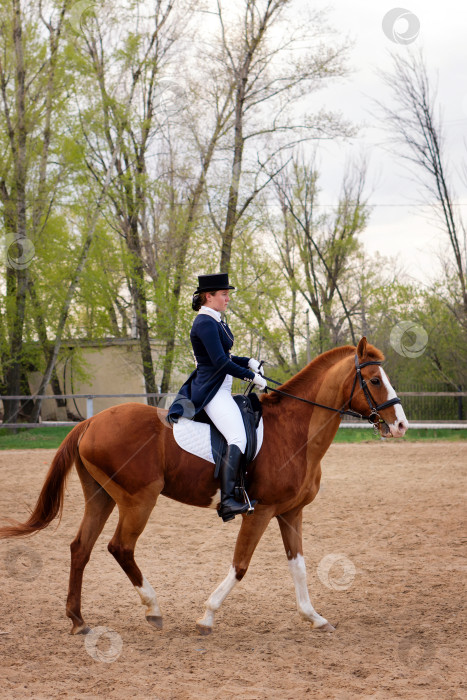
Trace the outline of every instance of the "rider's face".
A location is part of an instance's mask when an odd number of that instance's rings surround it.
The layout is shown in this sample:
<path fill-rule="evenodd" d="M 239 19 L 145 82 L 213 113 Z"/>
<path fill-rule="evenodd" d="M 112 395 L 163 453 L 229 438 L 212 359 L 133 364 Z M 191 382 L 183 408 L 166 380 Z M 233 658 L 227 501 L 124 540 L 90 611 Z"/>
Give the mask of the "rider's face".
<path fill-rule="evenodd" d="M 229 290 L 219 290 L 213 293 L 207 293 L 206 298 L 206 306 L 207 306 L 221 313 L 225 311 L 230 300 L 229 295 Z"/>

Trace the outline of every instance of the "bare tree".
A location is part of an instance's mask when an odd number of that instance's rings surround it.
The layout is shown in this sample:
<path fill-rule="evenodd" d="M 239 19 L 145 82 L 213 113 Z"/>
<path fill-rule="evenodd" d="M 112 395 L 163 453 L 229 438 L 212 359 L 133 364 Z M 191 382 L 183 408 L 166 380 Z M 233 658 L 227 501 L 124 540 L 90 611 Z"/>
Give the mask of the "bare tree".
<path fill-rule="evenodd" d="M 162 132 L 166 148 L 167 174 L 163 179 L 166 185 L 166 195 L 157 197 L 159 206 L 154 208 L 151 222 L 154 242 L 158 234 L 161 206 L 169 216 L 165 249 L 168 264 L 165 271 L 171 283 L 162 311 L 159 327 L 163 329 L 162 336 L 165 341 L 165 347 L 161 388 L 162 393 L 169 391 L 174 360 L 181 291 L 188 275 L 193 276 L 193 271 L 187 271 L 187 262 L 190 250 L 195 245 L 193 238 L 200 219 L 205 198 L 207 177 L 215 157 L 219 142 L 225 134 L 232 116 L 232 102 L 233 84 L 230 76 L 212 70 L 212 64 L 207 56 L 195 65 L 204 79 L 190 77 L 191 89 L 186 91 L 186 103 L 179 106 L 181 110 L 177 132 L 177 124 L 168 122 Z M 150 255 L 146 258 L 148 271 L 156 284 L 160 269 Z M 146 250 L 154 252 L 156 246 L 149 244 Z"/>
<path fill-rule="evenodd" d="M 276 193 L 282 214 L 282 227 L 274 234 L 275 243 L 283 264 L 282 273 L 286 278 L 291 289 L 298 291 L 315 316 L 318 327 L 320 351 L 344 341 L 348 332 L 354 344 L 356 340 L 352 318 L 355 313 L 352 302 L 344 292 L 344 283 L 351 272 L 353 254 L 357 246 L 357 236 L 364 229 L 367 218 L 366 204 L 363 195 L 366 168 L 364 162 L 360 167 L 348 168 L 345 172 L 338 204 L 334 214 L 317 214 L 317 172 L 313 161 L 309 162 L 294 158 L 293 162 L 280 176 L 275 178 Z M 295 259 L 300 263 L 293 265 L 290 253 L 292 242 L 299 252 Z M 340 311 L 336 311 L 335 297 L 338 297 Z"/>
<path fill-rule="evenodd" d="M 303 97 L 318 89 L 325 80 L 344 74 L 343 60 L 347 47 L 336 42 L 331 46 L 317 41 L 325 31 L 321 15 L 316 12 L 298 27 L 294 26 L 291 15 L 281 27 L 287 9 L 292 8 L 292 0 L 244 0 L 241 11 L 226 19 L 226 12 L 219 0 L 217 4 L 221 33 L 221 44 L 217 59 L 232 78 L 233 90 L 233 120 L 230 138 L 225 147 L 229 156 L 228 190 L 226 207 L 211 206 L 212 219 L 221 241 L 220 270 L 229 270 L 235 229 L 255 198 L 270 183 L 275 172 L 273 164 L 278 153 L 299 143 L 314 138 L 330 138 L 348 129 L 337 115 L 321 113 L 312 117 L 299 106 Z M 306 52 L 299 51 L 304 42 L 315 45 Z"/>
<path fill-rule="evenodd" d="M 396 106 L 391 107 L 378 103 L 394 134 L 394 143 L 407 147 L 405 151 L 399 152 L 400 156 L 415 166 L 415 175 L 427 193 L 430 203 L 435 202 L 444 229 L 448 236 L 454 259 L 456 274 L 460 286 L 461 302 L 465 323 L 467 319 L 467 272 L 465 254 L 460 241 L 461 234 L 466 235 L 465 225 L 455 208 L 453 190 L 446 156 L 442 122 L 441 117 L 435 115 L 436 101 L 436 91 L 430 84 L 426 66 L 422 53 L 410 53 L 402 55 L 393 55 L 393 71 L 381 74 L 391 91 Z"/>

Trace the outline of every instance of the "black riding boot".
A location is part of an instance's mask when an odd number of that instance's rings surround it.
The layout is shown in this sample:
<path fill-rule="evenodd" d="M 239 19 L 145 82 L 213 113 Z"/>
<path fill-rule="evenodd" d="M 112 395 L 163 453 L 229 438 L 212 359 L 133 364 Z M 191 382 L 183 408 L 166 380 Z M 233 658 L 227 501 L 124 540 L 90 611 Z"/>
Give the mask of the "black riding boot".
<path fill-rule="evenodd" d="M 221 484 L 221 504 L 219 510 L 219 514 L 222 518 L 224 522 L 231 520 L 237 515 L 247 512 L 249 508 L 248 503 L 240 503 L 234 499 L 234 491 L 238 472 L 242 456 L 242 453 L 237 445 L 228 445 L 226 453 L 222 461 L 220 478 Z"/>

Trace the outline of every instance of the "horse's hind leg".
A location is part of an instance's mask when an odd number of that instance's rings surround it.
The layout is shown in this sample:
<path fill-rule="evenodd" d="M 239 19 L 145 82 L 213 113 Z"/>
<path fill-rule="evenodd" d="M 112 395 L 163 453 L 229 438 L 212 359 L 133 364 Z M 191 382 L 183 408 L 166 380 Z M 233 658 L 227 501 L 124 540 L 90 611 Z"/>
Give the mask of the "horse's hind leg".
<path fill-rule="evenodd" d="M 302 507 L 284 514 L 277 516 L 278 521 L 287 557 L 290 571 L 292 576 L 295 588 L 298 611 L 302 618 L 312 623 L 312 628 L 321 631 L 327 631 L 332 632 L 335 628 L 324 618 L 317 613 L 313 607 L 310 600 L 308 591 L 305 561 L 303 557 L 302 540 Z"/>
<path fill-rule="evenodd" d="M 212 633 L 215 613 L 236 584 L 245 574 L 256 547 L 270 521 L 272 514 L 268 508 L 261 511 L 257 508 L 253 515 L 244 516 L 242 524 L 237 538 L 232 565 L 228 575 L 210 596 L 206 604 L 205 616 L 197 622 L 196 626 L 199 634 L 206 635 Z"/>
<path fill-rule="evenodd" d="M 146 621 L 158 629 L 162 629 L 162 618 L 154 589 L 143 575 L 136 563 L 134 557 L 134 551 L 137 540 L 144 529 L 157 499 L 160 489 L 155 489 L 153 484 L 148 490 L 143 503 L 140 498 L 138 504 L 119 504 L 120 515 L 116 531 L 108 546 L 109 551 L 120 565 L 134 586 L 141 599 L 142 604 L 146 607 Z"/>
<path fill-rule="evenodd" d="M 71 634 L 86 633 L 90 630 L 84 622 L 81 613 L 81 593 L 84 568 L 89 560 L 92 549 L 115 505 L 114 501 L 109 495 L 94 479 L 86 470 L 78 459 L 76 466 L 82 485 L 85 498 L 85 509 L 84 516 L 77 534 L 70 546 L 71 552 L 71 564 L 68 595 L 66 609 L 66 613 L 73 623 Z"/>

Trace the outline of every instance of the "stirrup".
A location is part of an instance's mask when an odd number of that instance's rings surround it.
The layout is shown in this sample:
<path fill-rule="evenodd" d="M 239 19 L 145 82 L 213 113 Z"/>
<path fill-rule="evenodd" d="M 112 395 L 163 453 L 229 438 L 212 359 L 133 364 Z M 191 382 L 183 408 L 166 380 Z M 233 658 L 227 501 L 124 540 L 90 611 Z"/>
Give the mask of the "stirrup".
<path fill-rule="evenodd" d="M 240 485 L 235 487 L 234 491 L 234 495 L 235 499 L 239 502 L 248 504 L 248 509 L 246 513 L 247 515 L 251 515 L 254 511 L 254 507 L 258 501 L 255 500 L 251 502 L 244 486 Z"/>

